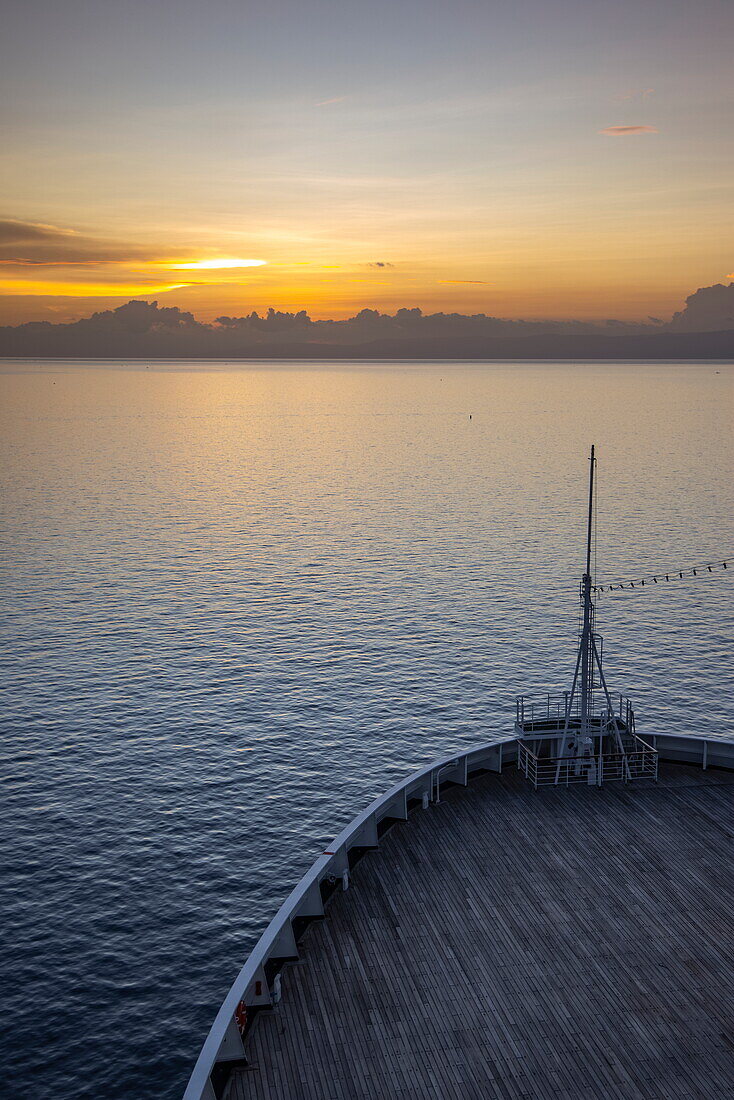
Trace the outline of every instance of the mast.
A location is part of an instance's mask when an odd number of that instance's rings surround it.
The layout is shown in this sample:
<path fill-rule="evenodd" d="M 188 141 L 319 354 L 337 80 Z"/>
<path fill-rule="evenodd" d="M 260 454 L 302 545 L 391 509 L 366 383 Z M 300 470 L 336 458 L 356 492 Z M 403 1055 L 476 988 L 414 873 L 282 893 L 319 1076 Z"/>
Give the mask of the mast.
<path fill-rule="evenodd" d="M 645 746 L 634 734 L 630 702 L 626 699 L 626 715 L 621 695 L 618 714 L 608 688 L 602 665 L 600 641 L 595 635 L 595 606 L 593 601 L 592 552 L 595 481 L 595 445 L 590 448 L 585 570 L 582 577 L 580 593 L 583 610 L 583 621 L 570 691 L 563 692 L 562 710 L 560 696 L 554 702 L 548 694 L 545 714 L 538 718 L 535 703 L 530 703 L 529 718 L 525 717 L 525 697 L 519 697 L 516 727 L 520 738 L 518 759 L 534 785 L 550 782 L 554 784 L 585 781 L 601 786 L 606 778 L 629 780 L 653 773 L 639 763 L 640 745 Z M 597 684 L 605 700 L 595 712 L 593 693 L 597 674 Z M 523 743 L 523 736 L 533 741 L 534 750 Z M 550 761 L 555 761 L 555 769 L 549 768 Z"/>
<path fill-rule="evenodd" d="M 582 745 L 586 743 L 586 739 L 589 735 L 588 728 L 588 720 L 591 703 L 591 681 L 593 673 L 593 607 L 591 597 L 592 580 L 591 575 L 591 558 L 595 456 L 595 448 L 592 444 L 590 457 L 586 566 L 582 581 L 583 623 L 581 642 L 581 677 L 580 700 L 581 734 Z"/>

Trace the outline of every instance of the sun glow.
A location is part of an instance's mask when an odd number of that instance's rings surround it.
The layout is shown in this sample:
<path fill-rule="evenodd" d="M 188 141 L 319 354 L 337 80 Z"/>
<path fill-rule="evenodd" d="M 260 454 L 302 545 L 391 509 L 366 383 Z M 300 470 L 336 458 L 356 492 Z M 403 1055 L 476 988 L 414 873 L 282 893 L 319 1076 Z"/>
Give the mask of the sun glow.
<path fill-rule="evenodd" d="M 218 259 L 201 260 L 193 262 L 183 263 L 170 263 L 165 266 L 175 270 L 205 270 L 228 269 L 257 267 L 266 265 L 266 261 L 254 259 L 234 258 L 216 258 Z"/>

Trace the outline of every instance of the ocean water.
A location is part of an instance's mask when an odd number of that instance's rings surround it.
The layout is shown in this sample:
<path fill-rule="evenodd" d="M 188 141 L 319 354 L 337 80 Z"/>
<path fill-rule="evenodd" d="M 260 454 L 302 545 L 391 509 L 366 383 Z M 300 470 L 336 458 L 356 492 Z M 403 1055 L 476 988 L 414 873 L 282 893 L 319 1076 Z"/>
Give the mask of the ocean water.
<path fill-rule="evenodd" d="M 2 473 L 2 815 L 3 1015 L 1 1092 L 35 1099 L 180 1097 L 202 1040 L 231 981 L 280 901 L 337 830 L 389 784 L 431 758 L 511 730 L 517 692 L 568 687 L 576 641 L 590 443 L 598 450 L 597 576 L 601 581 L 719 560 L 734 552 L 734 458 L 731 433 L 734 368 L 720 364 L 281 364 L 5 363 L 0 370 Z M 634 697 L 639 730 L 734 735 L 731 569 L 601 598 L 598 614 L 610 687 Z"/>

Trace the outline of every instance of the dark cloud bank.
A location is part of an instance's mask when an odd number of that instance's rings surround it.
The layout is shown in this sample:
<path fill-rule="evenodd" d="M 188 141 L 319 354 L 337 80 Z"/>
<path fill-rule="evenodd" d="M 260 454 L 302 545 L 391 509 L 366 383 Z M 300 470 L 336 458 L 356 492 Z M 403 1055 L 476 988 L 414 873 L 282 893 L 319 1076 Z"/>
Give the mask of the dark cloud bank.
<path fill-rule="evenodd" d="M 439 314 L 425 315 L 418 309 L 400 309 L 393 316 L 366 309 L 349 319 L 312 321 L 304 311 L 294 314 L 269 311 L 266 316 L 222 317 L 212 324 L 199 323 L 192 314 L 175 308 L 159 308 L 156 302 L 135 301 L 67 325 L 38 322 L 0 328 L 0 357 L 153 358 L 464 359 L 734 359 L 734 283 L 699 289 L 687 299 L 686 307 L 665 324 L 652 317 L 645 325 L 611 321 L 605 323 L 508 321 L 484 315 Z"/>

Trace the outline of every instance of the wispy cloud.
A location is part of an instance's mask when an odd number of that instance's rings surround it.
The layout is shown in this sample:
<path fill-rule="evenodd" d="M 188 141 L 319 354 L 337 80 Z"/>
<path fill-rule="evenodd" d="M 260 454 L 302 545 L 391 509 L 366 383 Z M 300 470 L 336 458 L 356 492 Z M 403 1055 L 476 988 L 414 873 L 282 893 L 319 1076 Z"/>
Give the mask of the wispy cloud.
<path fill-rule="evenodd" d="M 90 267 L 124 265 L 126 261 L 100 260 L 39 260 L 15 257 L 0 258 L 0 266 L 33 267 Z"/>
<path fill-rule="evenodd" d="M 369 267 L 382 269 L 387 268 L 393 268 L 395 264 L 385 261 L 376 261 L 374 262 L 370 262 L 366 265 Z"/>
<path fill-rule="evenodd" d="M 33 280 L 14 279 L 10 280 L 0 279 L 0 294 L 5 295 L 72 297 L 128 297 L 139 294 L 164 293 L 187 287 L 190 283 L 155 283 L 142 281 L 136 282 L 105 282 L 75 283 L 59 281 L 48 281 L 40 282 Z"/>
<path fill-rule="evenodd" d="M 647 125 L 624 125 L 622 126 L 609 126 L 599 131 L 600 134 L 611 136 L 625 136 L 659 132 L 655 127 Z"/>
<path fill-rule="evenodd" d="M 473 279 L 445 279 L 443 280 L 438 280 L 439 283 L 448 285 L 452 284 L 456 285 L 461 284 L 475 284 L 488 285 L 486 281 Z"/>
<path fill-rule="evenodd" d="M 110 241 L 69 228 L 4 216 L 0 221 L 0 295 L 27 295 L 75 297 L 112 296 L 129 296 L 141 293 L 162 293 L 193 286 L 231 285 L 242 283 L 245 269 L 265 267 L 267 260 L 208 254 L 199 259 L 188 250 L 182 255 L 178 248 L 161 255 L 161 250 L 131 242 Z M 189 277 L 195 273 L 200 277 L 192 281 Z"/>
<path fill-rule="evenodd" d="M 336 104 L 344 101 L 349 97 L 345 96 L 339 96 L 320 101 L 315 104 L 316 107 L 324 107 L 330 105 Z"/>
<path fill-rule="evenodd" d="M 155 258 L 152 248 L 130 243 L 110 241 L 83 233 L 71 228 L 13 218 L 0 218 L 0 264 L 30 267 L 67 267 L 124 264 L 139 261 L 146 263 Z"/>
<path fill-rule="evenodd" d="M 24 221 L 19 219 L 0 219 L 0 244 L 17 244 L 30 242 L 66 240 L 70 237 L 77 236 L 73 230 L 61 228 L 54 225 Z"/>
<path fill-rule="evenodd" d="M 619 94 L 613 98 L 619 100 L 629 100 L 646 99 L 654 93 L 654 88 L 649 88 L 636 89 L 632 89 Z"/>

